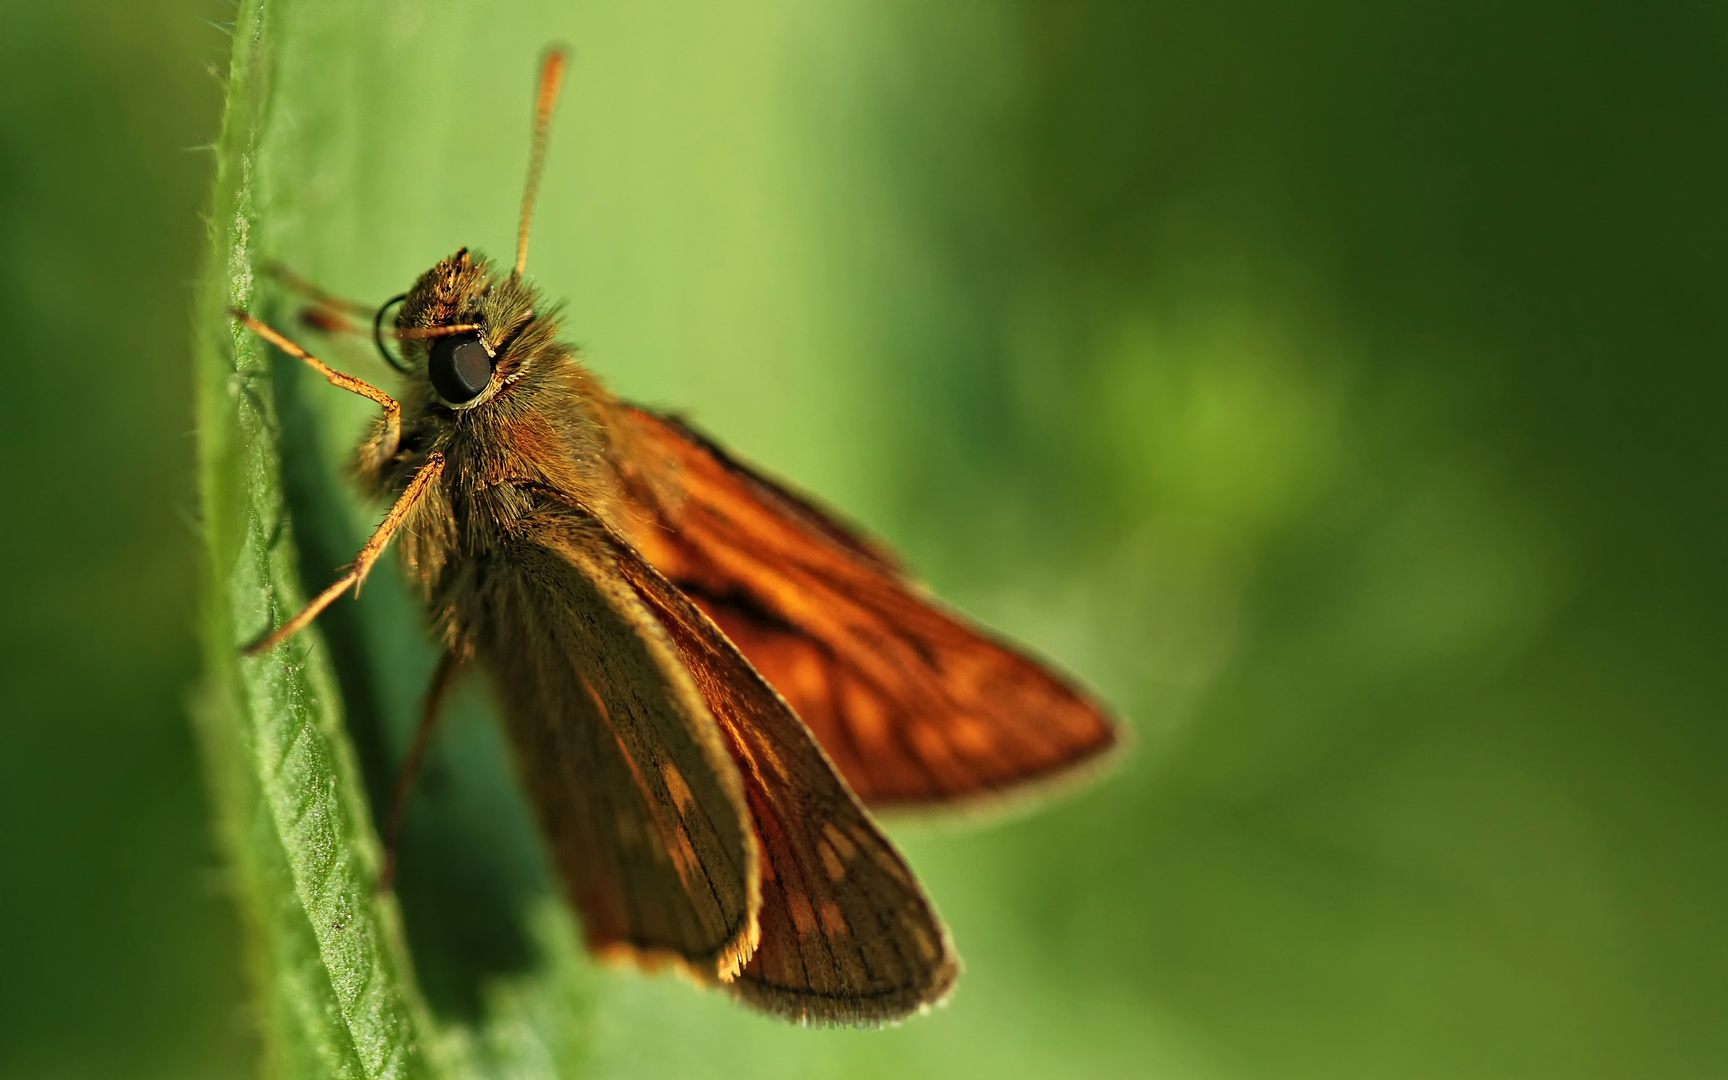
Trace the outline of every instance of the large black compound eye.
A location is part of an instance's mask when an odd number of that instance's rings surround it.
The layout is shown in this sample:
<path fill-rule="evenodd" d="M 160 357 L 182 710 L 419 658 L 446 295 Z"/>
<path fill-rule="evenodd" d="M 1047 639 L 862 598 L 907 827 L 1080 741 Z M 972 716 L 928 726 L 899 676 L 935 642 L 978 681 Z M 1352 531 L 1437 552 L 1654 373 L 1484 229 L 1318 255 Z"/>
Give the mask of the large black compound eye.
<path fill-rule="evenodd" d="M 493 370 L 493 358 L 480 341 L 477 332 L 470 331 L 435 338 L 430 349 L 428 374 L 435 389 L 444 400 L 452 404 L 462 404 L 472 400 L 485 390 L 490 381 Z"/>

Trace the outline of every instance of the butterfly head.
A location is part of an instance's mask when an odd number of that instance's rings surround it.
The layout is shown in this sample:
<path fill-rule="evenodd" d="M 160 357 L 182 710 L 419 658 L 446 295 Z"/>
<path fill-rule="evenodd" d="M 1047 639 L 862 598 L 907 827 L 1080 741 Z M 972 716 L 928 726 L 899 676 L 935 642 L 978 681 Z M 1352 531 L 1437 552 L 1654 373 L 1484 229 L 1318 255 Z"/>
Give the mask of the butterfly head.
<path fill-rule="evenodd" d="M 408 376 L 425 378 L 436 401 L 454 411 L 473 409 L 491 400 L 530 370 L 534 358 L 552 341 L 556 331 L 551 320 L 536 317 L 537 292 L 518 276 L 498 274 L 489 260 L 464 248 L 427 270 L 408 292 L 379 311 L 380 326 L 392 306 L 400 305 L 395 314 L 393 337 L 400 355 L 386 357 Z"/>

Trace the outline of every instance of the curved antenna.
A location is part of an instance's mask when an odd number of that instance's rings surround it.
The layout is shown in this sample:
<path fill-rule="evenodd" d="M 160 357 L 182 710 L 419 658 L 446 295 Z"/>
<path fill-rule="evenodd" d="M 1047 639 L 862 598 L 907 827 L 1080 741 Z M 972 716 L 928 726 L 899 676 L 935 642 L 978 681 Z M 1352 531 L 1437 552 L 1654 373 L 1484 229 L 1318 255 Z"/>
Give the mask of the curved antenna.
<path fill-rule="evenodd" d="M 545 156 L 551 117 L 557 101 L 569 53 L 564 47 L 555 45 L 548 48 L 543 57 L 535 109 L 532 143 L 527 182 L 523 198 L 519 228 L 517 251 L 513 277 L 520 278 L 525 267 L 532 215 Z"/>

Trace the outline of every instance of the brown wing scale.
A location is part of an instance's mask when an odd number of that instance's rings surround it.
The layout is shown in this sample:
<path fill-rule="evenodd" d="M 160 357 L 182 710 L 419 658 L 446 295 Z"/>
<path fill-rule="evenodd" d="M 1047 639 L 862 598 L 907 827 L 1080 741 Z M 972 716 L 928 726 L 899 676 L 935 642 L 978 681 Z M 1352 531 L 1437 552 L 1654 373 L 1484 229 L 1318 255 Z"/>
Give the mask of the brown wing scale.
<path fill-rule="evenodd" d="M 570 517 L 548 522 L 473 568 L 472 604 L 462 621 L 475 629 L 474 648 L 497 684 L 518 761 L 565 885 L 582 914 L 586 936 L 597 953 L 628 956 L 648 966 L 679 965 L 706 982 L 735 974 L 754 949 L 758 933 L 760 855 L 744 801 L 744 786 L 717 725 L 663 630 L 610 566 L 603 535 Z"/>
<path fill-rule="evenodd" d="M 729 990 L 753 1005 L 807 1023 L 876 1023 L 899 1018 L 940 1001 L 954 985 L 960 966 L 943 926 L 906 864 L 863 809 L 798 717 L 706 616 L 641 557 L 620 544 L 619 568 L 671 637 L 724 733 L 740 771 L 762 857 L 760 943 Z"/>

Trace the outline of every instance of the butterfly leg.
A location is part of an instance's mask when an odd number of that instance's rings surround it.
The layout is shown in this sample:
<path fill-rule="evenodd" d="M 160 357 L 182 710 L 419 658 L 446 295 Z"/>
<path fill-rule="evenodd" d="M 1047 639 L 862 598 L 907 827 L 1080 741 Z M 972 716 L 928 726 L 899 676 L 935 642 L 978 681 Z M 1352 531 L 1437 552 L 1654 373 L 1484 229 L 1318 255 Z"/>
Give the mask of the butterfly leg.
<path fill-rule="evenodd" d="M 463 660 L 454 649 L 445 650 L 434 673 L 424 701 L 419 725 L 398 773 L 384 834 L 385 860 L 378 886 L 380 891 L 387 891 L 392 885 L 396 869 L 401 831 L 409 796 L 415 781 L 422 768 L 444 699 L 461 672 Z"/>
<path fill-rule="evenodd" d="M 365 334 L 367 330 L 354 319 L 370 320 L 374 313 L 375 306 L 332 295 L 291 270 L 281 262 L 271 261 L 264 267 L 265 273 L 287 289 L 305 298 L 310 304 L 300 312 L 301 322 L 327 333 Z"/>
<path fill-rule="evenodd" d="M 351 586 L 358 587 L 420 499 L 442 473 L 445 459 L 442 454 L 432 453 L 363 547 L 355 560 L 341 577 L 314 599 L 297 615 L 261 641 L 246 648 L 247 655 L 257 655 L 266 652 L 302 629 Z"/>
<path fill-rule="evenodd" d="M 378 438 L 366 452 L 381 460 L 395 454 L 400 438 L 400 405 L 392 397 L 363 380 L 332 368 L 300 346 L 266 324 L 237 309 L 230 309 L 230 314 L 252 331 L 287 354 L 303 361 L 334 385 L 376 402 L 384 410 L 384 423 Z"/>

